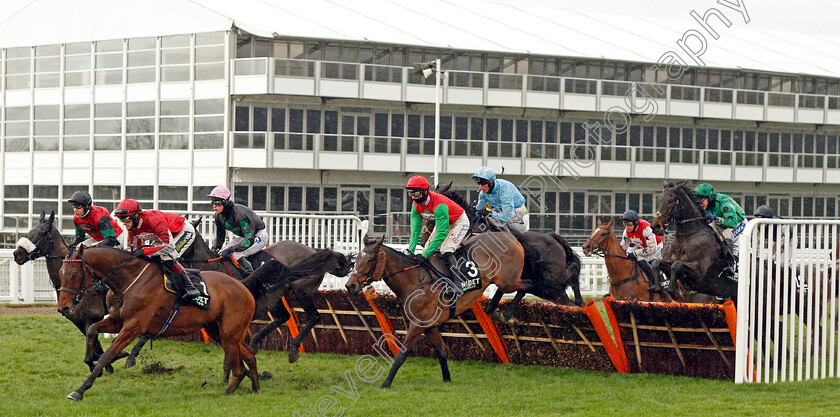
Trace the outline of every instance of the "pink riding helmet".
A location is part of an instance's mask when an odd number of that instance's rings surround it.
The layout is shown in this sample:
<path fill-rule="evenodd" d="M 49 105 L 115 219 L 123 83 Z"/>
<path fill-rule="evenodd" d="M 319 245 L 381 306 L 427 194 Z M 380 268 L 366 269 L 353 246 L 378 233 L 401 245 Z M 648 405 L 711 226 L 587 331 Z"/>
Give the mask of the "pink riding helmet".
<path fill-rule="evenodd" d="M 216 187 L 206 196 L 215 199 L 230 200 L 231 196 L 230 190 L 226 187 L 221 185 Z"/>

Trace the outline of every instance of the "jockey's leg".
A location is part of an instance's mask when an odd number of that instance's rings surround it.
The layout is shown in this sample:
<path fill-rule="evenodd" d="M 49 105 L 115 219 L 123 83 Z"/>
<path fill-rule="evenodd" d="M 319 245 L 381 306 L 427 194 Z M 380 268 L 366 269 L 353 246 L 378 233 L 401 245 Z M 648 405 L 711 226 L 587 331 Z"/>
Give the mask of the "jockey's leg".
<path fill-rule="evenodd" d="M 192 299 L 200 295 L 199 291 L 194 286 L 186 271 L 176 260 L 164 260 L 163 263 L 168 268 L 176 275 L 176 278 L 180 280 L 184 293 L 181 298 L 184 300 Z"/>
<path fill-rule="evenodd" d="M 258 231 L 253 238 L 253 244 L 245 250 L 240 252 L 234 252 L 232 255 L 239 265 L 243 277 L 248 277 L 253 271 L 253 267 L 247 258 L 249 256 L 257 253 L 265 248 L 268 242 L 268 235 L 264 228 Z"/>
<path fill-rule="evenodd" d="M 659 277 L 655 275 L 653 270 L 650 264 L 646 260 L 642 259 L 637 259 L 637 263 L 645 276 L 646 281 L 650 284 L 650 289 L 653 291 L 658 292 L 662 290 L 660 282 Z"/>

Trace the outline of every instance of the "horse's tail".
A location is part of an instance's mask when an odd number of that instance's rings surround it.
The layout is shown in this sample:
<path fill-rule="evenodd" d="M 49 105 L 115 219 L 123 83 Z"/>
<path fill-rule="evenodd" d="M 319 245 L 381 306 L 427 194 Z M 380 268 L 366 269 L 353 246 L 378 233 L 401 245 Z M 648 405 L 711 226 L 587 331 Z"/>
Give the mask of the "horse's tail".
<path fill-rule="evenodd" d="M 287 266 L 278 261 L 273 259 L 266 262 L 252 273 L 242 282 L 252 294 L 256 300 L 276 290 L 286 287 L 291 282 L 304 278 L 322 276 L 326 272 L 334 269 L 337 262 L 342 263 L 347 262 L 347 258 L 340 253 L 326 249 L 320 249 L 314 254 L 291 266 Z"/>
<path fill-rule="evenodd" d="M 569 275 L 569 282 L 579 284 L 579 279 L 582 263 L 580 258 L 574 251 L 565 239 L 561 236 L 555 233 L 549 233 L 549 235 L 563 247 L 566 255 L 566 268 Z"/>

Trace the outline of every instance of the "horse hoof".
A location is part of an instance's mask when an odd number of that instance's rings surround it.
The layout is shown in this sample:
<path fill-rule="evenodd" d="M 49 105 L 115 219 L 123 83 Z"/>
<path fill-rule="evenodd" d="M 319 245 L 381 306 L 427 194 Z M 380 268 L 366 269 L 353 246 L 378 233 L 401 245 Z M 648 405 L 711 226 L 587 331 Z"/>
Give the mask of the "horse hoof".
<path fill-rule="evenodd" d="M 491 315 L 492 320 L 499 323 L 504 323 L 506 322 L 502 314 L 497 311 L 494 311 Z"/>
<path fill-rule="evenodd" d="M 107 365 L 105 368 L 105 372 L 109 374 L 113 374 L 114 370 L 112 366 L 111 365 Z"/>
<path fill-rule="evenodd" d="M 82 394 L 75 391 L 74 391 L 67 395 L 68 400 L 69 399 L 75 401 L 79 401 L 83 400 L 83 396 Z"/>
<path fill-rule="evenodd" d="M 293 363 L 297 361 L 299 359 L 300 355 L 298 350 L 296 349 L 292 349 L 289 353 L 288 357 L 289 361 L 289 363 Z"/>
<path fill-rule="evenodd" d="M 130 368 L 136 365 L 136 361 L 135 357 L 131 356 L 130 356 L 126 359 L 125 366 L 126 368 Z"/>

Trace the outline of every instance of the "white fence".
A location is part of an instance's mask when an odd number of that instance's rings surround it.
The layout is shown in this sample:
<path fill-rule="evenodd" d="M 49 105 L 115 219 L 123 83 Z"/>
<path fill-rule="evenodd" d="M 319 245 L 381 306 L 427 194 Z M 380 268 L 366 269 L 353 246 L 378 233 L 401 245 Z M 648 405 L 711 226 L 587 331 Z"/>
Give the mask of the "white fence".
<path fill-rule="evenodd" d="M 293 240 L 315 248 L 328 248 L 344 253 L 357 252 L 361 249 L 362 239 L 368 228 L 368 222 L 351 215 L 302 215 L 258 213 L 264 221 L 269 232 L 270 243 L 285 240 Z M 0 250 L 0 303 L 56 302 L 56 297 L 47 274 L 44 258 L 19 266 L 12 260 L 12 249 Z M 602 258 L 585 257 L 580 248 L 573 248 L 582 259 L 581 282 L 581 290 L 584 296 L 598 296 L 606 294 L 609 290 L 609 278 Z M 215 227 L 211 212 L 191 212 L 186 215 L 192 220 L 202 218 L 197 229 L 209 244 L 215 237 Z M 347 277 L 337 277 L 327 274 L 320 288 L 330 290 L 343 289 Z M 377 283 L 374 287 L 380 292 L 389 292 L 384 283 Z M 492 296 L 495 291 L 495 286 L 491 286 L 485 294 Z M 404 249 L 406 245 L 392 245 L 396 248 Z"/>
<path fill-rule="evenodd" d="M 737 308 L 736 365 L 735 382 L 773 382 L 830 378 L 840 376 L 840 345 L 837 332 L 840 323 L 837 312 L 838 284 L 838 220 L 800 220 L 756 219 L 749 222 L 739 242 L 739 283 Z"/>

